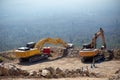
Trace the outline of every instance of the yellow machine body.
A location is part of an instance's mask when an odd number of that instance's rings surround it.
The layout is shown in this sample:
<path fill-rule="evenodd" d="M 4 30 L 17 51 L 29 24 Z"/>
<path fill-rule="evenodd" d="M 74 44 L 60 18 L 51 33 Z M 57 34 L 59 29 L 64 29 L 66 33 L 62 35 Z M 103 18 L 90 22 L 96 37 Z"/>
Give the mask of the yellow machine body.
<path fill-rule="evenodd" d="M 39 50 L 36 48 L 32 49 L 26 51 L 16 50 L 13 52 L 15 52 L 15 56 L 18 58 L 24 58 L 29 57 L 35 55 L 40 54 L 40 50 Z"/>

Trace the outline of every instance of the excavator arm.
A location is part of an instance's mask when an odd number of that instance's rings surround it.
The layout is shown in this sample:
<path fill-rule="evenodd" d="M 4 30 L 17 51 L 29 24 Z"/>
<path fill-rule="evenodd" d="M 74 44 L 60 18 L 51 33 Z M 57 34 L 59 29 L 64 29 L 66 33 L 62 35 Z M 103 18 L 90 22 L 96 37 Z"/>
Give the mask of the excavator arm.
<path fill-rule="evenodd" d="M 91 42 L 88 44 L 83 45 L 83 48 L 80 52 L 80 56 L 83 57 L 89 57 L 94 56 L 98 54 L 100 50 L 96 48 L 96 42 L 98 37 L 100 37 L 102 40 L 102 45 L 101 49 L 105 50 L 106 49 L 106 45 L 105 41 L 104 32 L 102 28 L 100 28 L 100 30 L 94 34 L 94 36 L 92 38 Z"/>
<path fill-rule="evenodd" d="M 102 28 L 100 28 L 100 29 L 97 33 L 96 32 L 92 38 L 91 42 L 83 47 L 90 48 L 94 48 L 95 50 L 96 46 L 96 41 L 99 36 L 102 40 L 102 47 L 103 45 L 105 50 L 106 49 L 106 45 L 105 41 L 104 32 Z"/>
<path fill-rule="evenodd" d="M 91 48 L 96 48 L 96 41 L 99 36 L 102 40 L 102 47 L 103 45 L 106 50 L 106 45 L 105 41 L 104 32 L 102 28 L 100 28 L 100 30 L 96 33 L 94 35 L 90 44 L 91 44 Z"/>
<path fill-rule="evenodd" d="M 48 43 L 49 44 L 60 44 L 64 46 L 65 47 L 69 46 L 67 44 L 67 43 L 62 40 L 63 39 L 57 38 L 45 38 L 41 40 L 36 43 L 35 48 L 36 48 L 41 50 L 44 45 L 44 44 Z"/>

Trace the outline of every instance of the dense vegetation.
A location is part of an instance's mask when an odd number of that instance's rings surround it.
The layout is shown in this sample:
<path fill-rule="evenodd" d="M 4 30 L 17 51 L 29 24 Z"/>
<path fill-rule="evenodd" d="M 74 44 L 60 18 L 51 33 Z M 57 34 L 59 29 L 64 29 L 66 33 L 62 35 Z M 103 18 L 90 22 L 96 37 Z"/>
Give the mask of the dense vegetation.
<path fill-rule="evenodd" d="M 39 7 L 38 4 L 32 3 L 28 3 L 32 5 L 27 5 L 28 1 L 24 2 L 24 0 L 18 1 L 12 0 L 12 2 L 11 2 L 7 0 L 3 0 L 5 1 L 1 1 L 0 6 L 0 51 L 8 50 L 20 47 L 21 46 L 25 46 L 26 43 L 32 41 L 36 42 L 41 39 L 47 37 L 57 37 L 61 38 L 67 42 L 69 42 L 73 43 L 77 46 L 82 46 L 83 43 L 88 43 L 91 39 L 94 33 L 98 31 L 101 26 L 104 29 L 107 46 L 109 48 L 120 48 L 120 13 L 119 6 L 116 1 L 112 0 L 111 2 L 103 3 L 102 0 L 99 0 L 99 3 L 92 5 L 94 3 L 88 3 L 82 2 L 86 5 L 83 5 L 78 0 L 78 4 L 76 1 L 71 5 L 69 5 L 69 6 L 65 4 L 61 5 L 63 3 L 58 3 L 56 2 L 57 5 L 52 5 L 50 2 L 49 6 L 45 7 L 43 5 Z M 97 43 L 100 43 L 99 39 Z M 33 6 L 33 4 L 37 5 Z M 77 5 L 81 4 L 80 6 Z"/>

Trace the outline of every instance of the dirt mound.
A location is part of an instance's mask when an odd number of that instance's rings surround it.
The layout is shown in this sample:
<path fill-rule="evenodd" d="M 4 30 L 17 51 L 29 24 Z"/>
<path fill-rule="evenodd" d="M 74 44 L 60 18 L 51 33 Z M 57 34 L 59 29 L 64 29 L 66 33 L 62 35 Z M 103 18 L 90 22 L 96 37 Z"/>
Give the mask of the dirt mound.
<path fill-rule="evenodd" d="M 69 48 L 67 57 L 73 58 L 74 57 L 79 57 L 80 59 L 79 54 L 80 48 L 76 47 L 72 48 L 74 49 L 70 49 Z"/>
<path fill-rule="evenodd" d="M 26 71 L 16 67 L 16 66 L 11 64 L 7 65 L 3 63 L 1 63 L 0 66 L 0 76 L 26 76 L 30 74 Z"/>
<path fill-rule="evenodd" d="M 16 59 L 14 54 L 12 50 L 8 51 L 2 52 L 0 52 L 0 62 L 7 62 L 14 61 Z"/>
<path fill-rule="evenodd" d="M 63 52 L 64 48 L 62 47 L 51 47 L 51 51 L 52 59 L 55 59 L 62 56 L 63 54 Z"/>
<path fill-rule="evenodd" d="M 51 51 L 52 59 L 54 59 L 60 57 L 71 57 L 69 58 L 74 57 L 78 57 L 79 55 L 79 51 L 80 49 L 76 47 L 74 48 L 68 49 L 66 50 L 65 48 L 61 47 L 51 47 Z"/>

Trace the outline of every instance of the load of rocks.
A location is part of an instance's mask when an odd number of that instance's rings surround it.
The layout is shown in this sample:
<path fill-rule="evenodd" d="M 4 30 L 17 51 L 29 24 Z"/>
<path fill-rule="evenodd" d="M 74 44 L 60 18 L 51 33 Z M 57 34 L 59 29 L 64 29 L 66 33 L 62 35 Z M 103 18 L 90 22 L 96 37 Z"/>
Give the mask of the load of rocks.
<path fill-rule="evenodd" d="M 23 70 L 19 68 L 18 69 L 15 65 L 9 64 L 10 65 L 0 64 L 0 76 L 2 77 L 6 76 L 9 77 L 13 77 L 11 76 L 15 77 L 13 76 L 18 77 L 29 77 L 44 78 L 59 78 L 74 77 L 84 77 L 82 76 L 87 77 L 100 77 L 98 75 L 94 73 L 90 73 L 90 70 L 89 72 L 88 67 L 81 68 L 79 69 L 71 70 L 67 69 L 63 70 L 59 68 L 48 67 L 48 68 L 41 69 L 37 71 L 29 71 Z"/>

